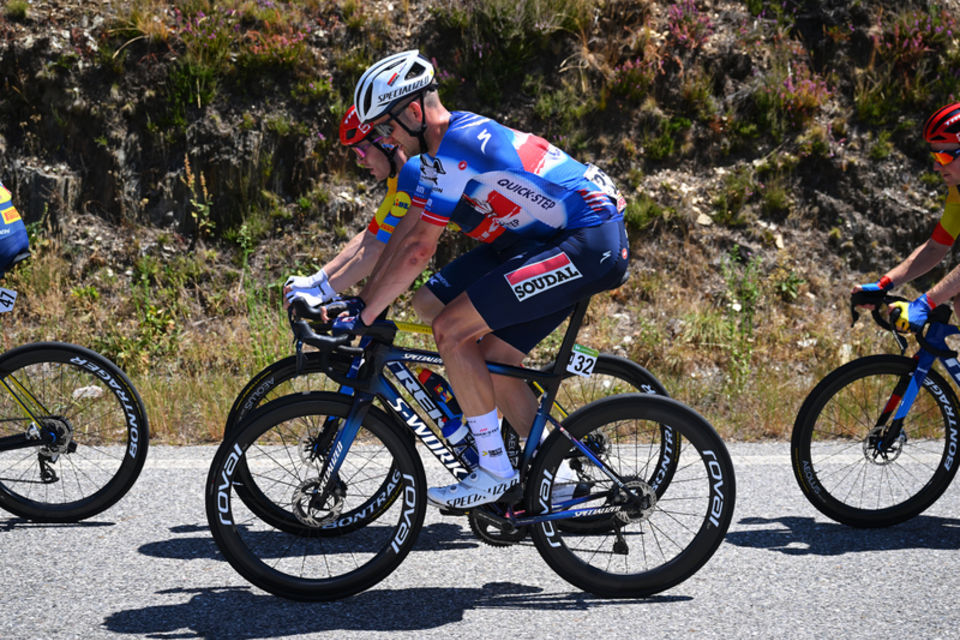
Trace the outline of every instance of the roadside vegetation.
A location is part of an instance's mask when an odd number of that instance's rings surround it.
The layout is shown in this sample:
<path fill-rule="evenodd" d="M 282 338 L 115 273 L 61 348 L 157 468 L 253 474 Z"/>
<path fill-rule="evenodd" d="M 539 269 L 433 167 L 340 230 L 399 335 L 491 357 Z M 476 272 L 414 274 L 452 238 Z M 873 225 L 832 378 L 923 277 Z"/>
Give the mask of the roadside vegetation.
<path fill-rule="evenodd" d="M 293 351 L 280 302 L 280 285 L 289 273 L 314 271 L 366 221 L 381 193 L 337 144 L 336 125 L 350 103 L 354 81 L 368 64 L 390 51 L 417 46 L 436 61 L 444 103 L 500 118 L 518 129 L 539 133 L 582 160 L 596 162 L 617 179 L 628 200 L 626 217 L 633 248 L 632 278 L 623 288 L 593 301 L 580 342 L 635 359 L 663 380 L 669 392 L 707 416 L 726 439 L 786 438 L 800 402 L 819 377 L 843 361 L 894 344 L 864 320 L 851 330 L 845 296 L 853 283 L 872 279 L 928 233 L 942 207 L 942 187 L 930 172 L 918 131 L 927 113 L 955 97 L 960 59 L 956 17 L 937 3 L 767 1 L 521 0 L 406 2 L 239 0 L 114 0 L 88 43 L 67 48 L 41 64 L 44 77 L 61 92 L 47 99 L 25 81 L 26 57 L 8 54 L 4 82 L 12 99 L 0 109 L 7 151 L 71 164 L 82 151 L 107 166 L 134 133 L 141 142 L 144 183 L 121 220 L 93 209 L 71 212 L 69 231 L 50 216 L 29 221 L 35 256 L 3 283 L 22 292 L 15 316 L 5 321 L 4 347 L 40 338 L 66 340 L 102 351 L 130 373 L 147 403 L 155 439 L 171 443 L 216 441 L 233 397 L 253 372 Z M 42 22 L 42 8 L 11 0 L 3 6 L 0 32 Z M 94 77 L 103 107 L 66 100 L 66 90 Z M 440 250 L 440 264 L 468 246 L 453 237 Z M 558 338 L 550 338 L 533 355 L 547 360 Z M 396 313 L 412 320 L 401 302 Z"/>

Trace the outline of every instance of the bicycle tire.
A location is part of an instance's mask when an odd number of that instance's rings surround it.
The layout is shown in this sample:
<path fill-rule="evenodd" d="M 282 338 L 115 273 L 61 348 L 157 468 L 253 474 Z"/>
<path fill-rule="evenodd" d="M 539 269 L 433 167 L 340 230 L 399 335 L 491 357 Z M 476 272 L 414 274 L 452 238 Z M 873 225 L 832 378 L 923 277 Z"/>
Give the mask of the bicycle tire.
<path fill-rule="evenodd" d="M 826 376 L 809 394 L 798 413 L 791 439 L 791 455 L 794 474 L 802 492 L 814 507 L 833 520 L 854 527 L 885 527 L 905 521 L 924 511 L 942 495 L 956 474 L 957 418 L 960 413 L 960 403 L 948 382 L 936 370 L 930 370 L 902 426 L 907 439 L 882 456 L 871 444 L 870 435 L 897 382 L 913 373 L 916 363 L 912 358 L 888 354 L 864 357 L 843 365 Z"/>
<path fill-rule="evenodd" d="M 253 377 L 235 399 L 225 425 L 225 438 L 239 429 L 244 419 L 271 401 L 285 396 L 310 391 L 334 391 L 339 386 L 323 374 L 321 354 L 317 352 L 307 352 L 299 364 L 296 356 L 287 357 L 271 364 Z M 236 473 L 241 480 L 236 487 L 237 496 L 261 519 L 292 534 L 303 530 L 301 523 L 289 512 L 278 506 L 262 493 L 255 480 L 248 472 L 243 459 L 238 465 Z M 362 520 L 350 520 L 342 531 L 335 528 L 324 529 L 321 535 L 331 536 L 352 531 L 365 525 Z M 350 368 L 351 360 L 343 357 L 333 360 L 335 366 L 345 372 Z M 394 484 L 395 492 L 388 498 L 391 503 L 399 496 L 400 485 Z M 369 505 L 363 504 L 354 508 L 357 513 L 369 512 Z M 392 474 L 384 474 L 384 484 L 388 483 Z M 375 498 L 380 495 L 379 491 L 370 493 Z M 388 414 L 382 413 L 383 419 L 388 420 Z"/>
<path fill-rule="evenodd" d="M 566 371 L 557 396 L 556 403 L 565 409 L 568 414 L 579 408 L 604 397 L 626 393 L 647 393 L 669 397 L 667 390 L 663 385 L 649 370 L 637 363 L 626 358 L 606 353 L 600 353 L 598 357 L 592 373 L 589 377 L 579 376 Z M 540 369 L 548 372 L 554 365 L 553 361 Z"/>
<path fill-rule="evenodd" d="M 244 418 L 267 401 L 287 394 L 301 393 L 314 387 L 335 386 L 322 372 L 320 354 L 308 351 L 300 364 L 294 355 L 273 363 L 252 377 L 235 399 L 225 424 L 225 436 L 239 428 Z M 647 369 L 628 359 L 601 352 L 594 369 L 594 374 L 588 378 L 568 374 L 561 385 L 561 394 L 558 398 L 568 410 L 581 406 L 607 394 L 634 391 L 667 395 L 665 388 Z M 251 510 L 264 520 L 292 532 L 299 530 L 301 525 L 289 514 L 261 495 L 254 478 L 249 478 L 242 460 L 236 473 L 245 479 L 237 485 L 237 494 Z M 504 420 L 505 439 L 516 436 L 508 422 Z M 349 368 L 350 362 L 346 359 L 335 362 L 344 372 Z M 570 527 L 587 526 L 588 521 L 570 522 Z M 359 521 L 351 521 L 349 531 L 364 525 Z M 328 535 L 337 535 L 337 530 L 324 530 Z M 359 505 L 355 511 L 362 512 L 367 505 Z M 513 449 L 519 452 L 519 446 L 515 444 Z"/>
<path fill-rule="evenodd" d="M 641 393 L 670 397 L 663 384 L 648 370 L 632 360 L 606 353 L 600 353 L 591 376 L 583 377 L 567 372 L 559 389 L 556 404 L 570 412 L 605 397 L 627 393 Z M 562 521 L 557 525 L 566 529 L 583 532 L 601 530 L 608 528 L 609 518 L 598 517 Z M 658 492 L 665 491 L 676 467 L 676 460 L 668 457 L 661 450 L 659 462 L 652 468 L 663 469 L 662 481 L 658 485 Z M 577 479 L 577 484 L 582 482 L 590 483 L 593 469 L 581 465 L 582 470 Z M 561 420 L 565 415 L 554 410 L 554 417 Z M 669 442 L 669 434 L 663 433 L 661 442 Z M 542 369 L 547 371 L 554 366 L 551 362 Z"/>
<path fill-rule="evenodd" d="M 299 364 L 297 355 L 292 355 L 272 363 L 253 376 L 238 394 L 232 405 L 225 422 L 224 434 L 239 427 L 244 417 L 250 412 L 272 400 L 287 395 L 309 391 L 336 391 L 339 385 L 325 376 L 321 366 L 323 354 L 313 351 L 306 351 Z M 349 371 L 350 361 L 334 355 L 331 359 L 332 364 L 343 372 Z"/>
<path fill-rule="evenodd" d="M 598 475 L 591 492 L 603 492 L 599 498 L 582 507 L 617 508 L 616 525 L 584 531 L 545 522 L 529 527 L 538 552 L 556 573 L 576 587 L 603 597 L 645 597 L 667 589 L 692 576 L 711 558 L 723 539 L 732 518 L 735 500 L 735 480 L 733 466 L 723 442 L 708 422 L 691 409 L 671 399 L 653 395 L 631 394 L 602 399 L 575 412 L 563 423 L 567 431 L 594 449 L 594 453 L 646 502 L 642 509 L 624 501 L 624 497 L 605 476 Z M 552 481 L 559 463 L 573 451 L 573 445 L 558 431 L 545 442 L 543 452 L 535 457 L 526 485 L 525 502 L 529 513 L 545 513 L 551 510 Z M 662 464 L 660 438 L 665 424 L 678 438 L 666 448 L 679 462 L 665 491 L 658 491 L 664 479 L 651 470 L 651 465 Z M 654 485 L 645 481 L 652 476 Z"/>
<path fill-rule="evenodd" d="M 277 399 L 253 414 L 239 431 L 228 435 L 217 450 L 206 483 L 205 502 L 208 521 L 216 543 L 232 567 L 253 584 L 273 594 L 290 599 L 310 601 L 343 598 L 369 588 L 394 571 L 413 546 L 423 522 L 426 505 L 426 482 L 423 468 L 413 444 L 382 413 L 370 408 L 353 445 L 344 455 L 336 489 L 340 503 L 304 530 L 292 533 L 262 520 L 236 497 L 238 462 L 243 459 L 264 495 L 270 497 L 281 509 L 293 513 L 306 499 L 319 480 L 320 462 L 301 460 L 298 442 L 315 432 L 328 417 L 346 418 L 353 404 L 352 398 L 329 392 L 316 392 Z M 370 503 L 369 491 L 380 491 L 385 503 L 393 488 L 384 489 L 380 474 L 391 474 L 392 482 L 401 485 L 401 499 L 381 507 L 374 518 L 364 518 L 364 526 L 332 537 L 322 534 L 323 525 L 333 525 L 356 505 Z"/>
<path fill-rule="evenodd" d="M 112 506 L 126 494 L 141 472 L 148 451 L 149 429 L 145 408 L 135 386 L 113 362 L 94 351 L 67 343 L 45 342 L 20 346 L 0 355 L 0 377 L 8 383 L 21 385 L 20 396 L 31 395 L 48 411 L 41 419 L 43 428 L 60 430 L 64 447 L 42 446 L 0 451 L 0 507 L 23 518 L 39 522 L 75 522 L 97 515 Z M 0 436 L 24 434 L 32 422 L 8 390 L 0 385 Z M 48 465 L 55 478 L 41 476 Z"/>

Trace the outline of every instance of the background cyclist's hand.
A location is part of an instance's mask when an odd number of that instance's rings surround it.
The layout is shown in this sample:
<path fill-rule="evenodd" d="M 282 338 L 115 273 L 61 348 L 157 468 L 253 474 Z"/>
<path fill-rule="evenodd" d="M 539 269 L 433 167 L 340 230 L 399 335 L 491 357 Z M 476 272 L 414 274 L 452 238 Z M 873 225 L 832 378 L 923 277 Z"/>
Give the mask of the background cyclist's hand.
<path fill-rule="evenodd" d="M 312 306 L 325 304 L 337 298 L 337 293 L 329 283 L 326 273 L 322 269 L 315 274 L 308 276 L 289 276 L 283 287 L 283 308 L 287 308 L 291 302 L 299 298 L 294 294 L 301 293 L 305 294 L 298 297 Z"/>
<path fill-rule="evenodd" d="M 335 293 L 331 296 L 319 287 L 313 287 L 304 289 L 296 288 L 284 289 L 284 309 L 297 299 L 302 300 L 310 306 L 317 306 L 324 305 L 330 302 L 338 299 Z"/>
<path fill-rule="evenodd" d="M 874 283 L 856 284 L 851 292 L 851 295 L 855 294 L 861 291 L 874 293 L 875 291 L 877 293 L 889 290 L 893 287 L 893 283 L 889 277 L 884 276 Z M 859 306 L 869 309 L 874 309 L 876 305 L 870 304 L 859 304 Z"/>
<path fill-rule="evenodd" d="M 288 289 L 307 289 L 318 286 L 322 282 L 327 280 L 325 272 L 321 270 L 309 276 L 289 276 L 284 285 L 284 292 Z"/>
<path fill-rule="evenodd" d="M 929 313 L 934 306 L 926 294 L 924 294 L 912 302 L 901 301 L 889 305 L 890 316 L 896 330 L 902 332 L 918 331 L 922 329 L 928 318 Z"/>

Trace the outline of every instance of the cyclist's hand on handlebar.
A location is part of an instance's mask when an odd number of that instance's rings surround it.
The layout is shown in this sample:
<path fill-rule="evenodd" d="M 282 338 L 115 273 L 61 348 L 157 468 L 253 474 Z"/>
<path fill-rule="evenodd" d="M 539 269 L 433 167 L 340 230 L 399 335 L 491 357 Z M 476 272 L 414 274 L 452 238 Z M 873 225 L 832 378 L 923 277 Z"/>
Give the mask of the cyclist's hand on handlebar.
<path fill-rule="evenodd" d="M 889 305 L 890 318 L 897 331 L 904 332 L 920 331 L 926 323 L 930 312 L 935 306 L 925 293 L 912 302 L 895 302 Z"/>
<path fill-rule="evenodd" d="M 325 309 L 326 313 L 338 313 L 337 317 L 334 319 L 331 327 L 334 332 L 353 333 L 357 333 L 361 330 L 366 327 L 360 316 L 366 305 L 362 299 L 358 297 L 349 297 L 330 304 Z"/>
<path fill-rule="evenodd" d="M 311 307 L 321 306 L 338 299 L 336 295 L 328 296 L 319 286 L 305 289 L 295 288 L 284 288 L 284 309 L 296 300 L 302 300 Z"/>
<path fill-rule="evenodd" d="M 294 300 L 301 299 L 311 306 L 323 305 L 337 298 L 337 294 L 330 284 L 323 269 L 310 276 L 289 276 L 283 287 L 284 308 L 288 307 Z"/>
<path fill-rule="evenodd" d="M 893 287 L 893 284 L 889 277 L 884 276 L 877 281 L 878 282 L 855 285 L 850 295 L 853 295 L 860 292 L 879 293 L 887 291 Z M 876 308 L 873 304 L 862 303 L 857 305 L 869 309 Z"/>

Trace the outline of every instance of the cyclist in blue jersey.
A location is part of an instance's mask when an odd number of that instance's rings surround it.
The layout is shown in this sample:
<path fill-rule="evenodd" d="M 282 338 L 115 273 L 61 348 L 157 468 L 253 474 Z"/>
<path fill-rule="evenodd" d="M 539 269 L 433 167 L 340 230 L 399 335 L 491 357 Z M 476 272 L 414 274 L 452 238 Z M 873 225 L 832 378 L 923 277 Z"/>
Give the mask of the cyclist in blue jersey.
<path fill-rule="evenodd" d="M 14 206 L 10 192 L 0 182 L 0 278 L 14 264 L 29 256 L 29 241 L 25 226 L 17 210 Z"/>
<path fill-rule="evenodd" d="M 284 286 L 285 305 L 299 297 L 312 305 L 324 304 L 334 299 L 338 293 L 347 289 L 369 275 L 398 223 L 408 210 L 419 179 L 419 160 L 416 156 L 408 160 L 404 151 L 396 146 L 385 144 L 378 136 L 370 136 L 371 127 L 360 122 L 355 109 L 352 105 L 341 121 L 339 133 L 341 143 L 351 148 L 357 154 L 359 165 L 369 170 L 376 180 L 387 182 L 387 194 L 366 229 L 354 236 L 340 252 L 317 272 L 309 276 L 290 276 Z"/>
<path fill-rule="evenodd" d="M 960 229 L 960 164 L 957 160 L 960 155 L 960 103 L 951 103 L 940 108 L 929 117 L 923 128 L 923 138 L 930 146 L 934 170 L 941 175 L 947 187 L 947 193 L 943 213 L 929 238 L 906 258 L 875 282 L 855 286 L 853 291 L 884 291 L 913 280 L 928 272 L 941 262 L 954 244 Z M 895 321 L 896 328 L 901 331 L 918 330 L 925 324 L 930 311 L 938 305 L 953 299 L 954 311 L 960 314 L 960 267 L 959 265 L 913 302 L 897 302 L 890 305 L 890 310 L 898 309 L 899 314 Z"/>
<path fill-rule="evenodd" d="M 596 167 L 582 164 L 541 138 L 512 129 L 483 116 L 467 112 L 450 112 L 439 102 L 432 64 L 415 50 L 389 56 L 367 69 L 355 89 L 355 104 L 360 120 L 411 154 L 420 153 L 420 178 L 413 203 L 360 295 L 350 300 L 351 312 L 336 321 L 347 328 L 371 322 L 424 270 L 434 253 L 442 230 L 450 221 L 482 245 L 442 268 L 417 295 L 417 311 L 433 321 L 434 337 L 480 454 L 480 467 L 458 484 L 430 489 L 427 497 L 436 505 L 462 509 L 497 500 L 519 481 L 504 450 L 494 400 L 523 437 L 528 433 L 535 412 L 536 400 L 522 382 L 489 375 L 484 360 L 519 364 L 530 349 L 564 321 L 574 301 L 618 285 L 626 273 L 629 252 L 622 214 L 625 202 L 608 177 Z"/>

